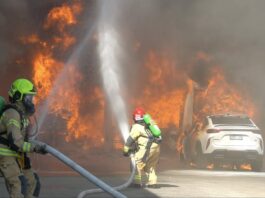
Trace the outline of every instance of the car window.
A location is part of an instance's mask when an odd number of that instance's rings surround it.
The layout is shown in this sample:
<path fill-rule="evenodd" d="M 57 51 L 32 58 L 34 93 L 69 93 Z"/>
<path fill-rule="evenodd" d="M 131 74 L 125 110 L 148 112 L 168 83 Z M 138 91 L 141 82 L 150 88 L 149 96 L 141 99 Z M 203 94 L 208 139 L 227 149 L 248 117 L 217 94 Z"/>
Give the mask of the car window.
<path fill-rule="evenodd" d="M 248 117 L 232 116 L 222 116 L 218 117 L 211 117 L 213 124 L 220 124 L 237 125 L 251 125 L 253 124 L 249 118 Z"/>

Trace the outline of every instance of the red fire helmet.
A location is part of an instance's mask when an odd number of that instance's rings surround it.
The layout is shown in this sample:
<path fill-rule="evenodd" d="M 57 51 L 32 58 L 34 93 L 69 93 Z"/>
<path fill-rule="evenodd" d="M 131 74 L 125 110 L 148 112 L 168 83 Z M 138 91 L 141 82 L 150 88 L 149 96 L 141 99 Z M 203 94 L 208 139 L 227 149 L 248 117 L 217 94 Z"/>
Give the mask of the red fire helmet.
<path fill-rule="evenodd" d="M 143 120 L 143 116 L 145 115 L 145 111 L 142 109 L 144 108 L 138 107 L 134 110 L 133 115 L 133 119 L 136 121 Z"/>

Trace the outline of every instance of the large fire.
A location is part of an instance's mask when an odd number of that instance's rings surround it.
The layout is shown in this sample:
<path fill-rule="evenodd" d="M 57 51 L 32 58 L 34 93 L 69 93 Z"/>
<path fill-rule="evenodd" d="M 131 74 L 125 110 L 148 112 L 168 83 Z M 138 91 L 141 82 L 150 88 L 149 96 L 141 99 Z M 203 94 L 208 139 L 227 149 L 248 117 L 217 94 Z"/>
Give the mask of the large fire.
<path fill-rule="evenodd" d="M 54 33 L 50 39 L 41 39 L 38 35 L 33 34 L 26 38 L 22 38 L 23 43 L 37 45 L 38 49 L 33 60 L 33 79 L 37 87 L 38 92 L 37 103 L 40 104 L 46 100 L 49 100 L 49 112 L 62 119 L 57 122 L 65 122 L 67 132 L 64 135 L 65 141 L 69 141 L 77 139 L 81 141 L 84 149 L 101 146 L 104 142 L 103 132 L 104 104 L 104 98 L 102 90 L 97 87 L 87 88 L 88 94 L 80 91 L 79 86 L 83 78 L 83 76 L 76 65 L 71 64 L 66 65 L 56 58 L 55 54 L 58 50 L 64 52 L 76 43 L 76 38 L 67 32 L 72 27 L 78 24 L 77 20 L 77 16 L 82 11 L 80 1 L 73 1 L 72 4 L 64 4 L 61 6 L 53 8 L 48 14 L 47 18 L 43 26 L 44 30 L 48 31 L 52 30 Z M 98 106 L 98 111 L 93 110 L 93 114 L 85 114 L 83 107 L 88 108 Z"/>
<path fill-rule="evenodd" d="M 80 83 L 85 78 L 76 65 L 66 65 L 55 56 L 55 51 L 65 52 L 77 42 L 76 38 L 67 31 L 78 24 L 77 16 L 82 12 L 82 4 L 78 1 L 73 1 L 70 5 L 66 4 L 53 8 L 49 13 L 43 25 L 44 30 L 53 32 L 51 38 L 45 40 L 34 34 L 22 39 L 23 43 L 37 45 L 38 49 L 33 60 L 33 78 L 38 90 L 38 96 L 37 101 L 40 105 L 44 100 L 49 100 L 49 109 L 51 113 L 63 120 L 67 131 L 64 137 L 66 141 L 78 140 L 83 143 L 83 148 L 88 149 L 101 146 L 105 144 L 104 129 L 105 99 L 102 89 L 96 86 L 87 88 L 86 92 L 80 90 Z M 187 71 L 182 67 L 180 68 L 175 58 L 164 52 L 154 50 L 150 50 L 145 56 L 142 66 L 146 71 L 146 78 L 140 94 L 141 95 L 134 98 L 129 105 L 134 106 L 143 106 L 146 110 L 158 122 L 159 126 L 163 129 L 173 126 L 180 128 L 181 116 L 185 99 L 191 88 L 191 79 Z M 204 115 L 230 112 L 245 113 L 251 116 L 255 116 L 256 110 L 250 99 L 238 89 L 235 85 L 229 84 L 225 77 L 224 72 L 217 66 L 213 65 L 211 74 L 208 85 L 202 89 L 195 89 L 195 106 L 193 118 L 197 123 Z M 116 134 L 113 138 L 113 143 L 115 148 L 120 148 L 121 137 Z M 208 56 L 203 53 L 199 53 L 197 57 L 201 59 L 208 60 Z M 177 150 L 181 149 L 182 145 L 176 139 L 176 146 Z M 138 44 L 137 49 L 144 45 L 144 43 Z M 63 73 L 65 81 L 60 78 Z M 89 115 L 84 109 L 89 109 Z M 178 134 L 180 138 L 185 134 Z M 141 51 L 136 49 L 135 54 Z M 167 130 L 164 130 L 166 136 Z"/>
<path fill-rule="evenodd" d="M 170 124 L 174 124 L 178 127 L 180 127 L 180 117 L 182 113 L 184 101 L 187 94 L 191 89 L 195 89 L 194 104 L 194 113 L 193 117 L 195 122 L 200 120 L 204 116 L 212 114 L 233 113 L 245 113 L 254 118 L 256 111 L 255 107 L 248 96 L 245 93 L 244 96 L 236 86 L 228 83 L 222 70 L 218 66 L 212 67 L 211 74 L 208 85 L 207 87 L 201 88 L 199 84 L 191 80 L 187 74 L 177 69 L 174 59 L 164 55 L 150 51 L 148 54 L 144 65 L 148 70 L 149 76 L 147 76 L 149 82 L 144 89 L 143 96 L 135 103 L 139 105 L 144 105 L 149 112 L 154 115 L 159 124 L 162 128 L 166 128 Z"/>
<path fill-rule="evenodd" d="M 256 110 L 248 95 L 245 94 L 244 97 L 240 92 L 238 88 L 233 85 L 228 83 L 224 76 L 223 71 L 218 68 L 214 68 L 212 72 L 212 76 L 206 89 L 198 91 L 195 97 L 195 101 L 197 101 L 196 108 L 197 111 L 195 115 L 195 120 L 199 120 L 201 118 L 197 118 L 204 116 L 212 114 L 237 113 L 241 113 L 246 114 L 252 117 L 254 117 Z"/>
<path fill-rule="evenodd" d="M 175 60 L 169 57 L 169 55 L 156 52 L 152 50 L 147 54 L 144 64 L 144 67 L 147 68 L 147 73 L 148 73 L 146 86 L 143 87 L 143 95 L 136 99 L 135 104 L 138 106 L 144 106 L 147 112 L 149 112 L 159 124 L 163 128 L 167 128 L 168 125 L 173 124 L 179 128 L 180 112 L 182 108 L 186 90 L 181 86 L 185 85 L 185 74 L 177 70 Z"/>

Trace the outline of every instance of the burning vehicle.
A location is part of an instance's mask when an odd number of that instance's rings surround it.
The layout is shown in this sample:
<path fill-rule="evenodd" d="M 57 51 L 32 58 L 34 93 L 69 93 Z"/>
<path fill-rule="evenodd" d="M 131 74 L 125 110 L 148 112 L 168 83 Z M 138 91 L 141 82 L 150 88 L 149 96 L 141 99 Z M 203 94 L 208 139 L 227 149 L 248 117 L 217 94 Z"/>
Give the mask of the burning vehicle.
<path fill-rule="evenodd" d="M 255 117 L 257 110 L 246 98 L 243 100 L 238 91 L 226 82 L 220 71 L 214 70 L 215 77 L 209 80 L 207 87 L 202 87 L 198 82 L 190 81 L 188 85 L 188 90 L 181 115 L 180 126 L 181 136 L 178 138 L 177 147 L 180 159 L 184 165 L 194 166 L 198 168 L 232 168 L 259 171 L 262 171 L 263 151 L 263 144 L 262 133 L 251 118 Z M 230 114 L 226 112 L 238 112 Z"/>
<path fill-rule="evenodd" d="M 223 163 L 232 163 L 239 169 L 241 164 L 250 164 L 252 170 L 257 171 L 261 171 L 263 163 L 262 157 L 264 152 L 263 141 L 260 130 L 255 124 L 247 115 L 238 114 L 225 114 L 221 115 L 216 115 L 206 116 L 202 125 L 197 123 L 188 137 L 186 137 L 184 141 L 185 146 L 184 147 L 186 159 L 187 159 L 196 164 L 197 167 L 206 168 L 209 163 L 214 165 L 215 168 L 219 166 Z"/>

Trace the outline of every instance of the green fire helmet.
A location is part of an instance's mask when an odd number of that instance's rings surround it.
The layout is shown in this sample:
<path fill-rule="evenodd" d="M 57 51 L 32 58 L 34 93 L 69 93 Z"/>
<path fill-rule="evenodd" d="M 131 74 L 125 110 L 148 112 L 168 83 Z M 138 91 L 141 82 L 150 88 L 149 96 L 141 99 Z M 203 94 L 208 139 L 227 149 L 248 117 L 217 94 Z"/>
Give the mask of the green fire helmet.
<path fill-rule="evenodd" d="M 24 95 L 36 95 L 36 90 L 32 82 L 26 79 L 18 79 L 13 82 L 9 91 L 8 92 L 8 93 L 10 97 L 14 102 L 16 101 L 20 101 L 22 100 Z"/>

